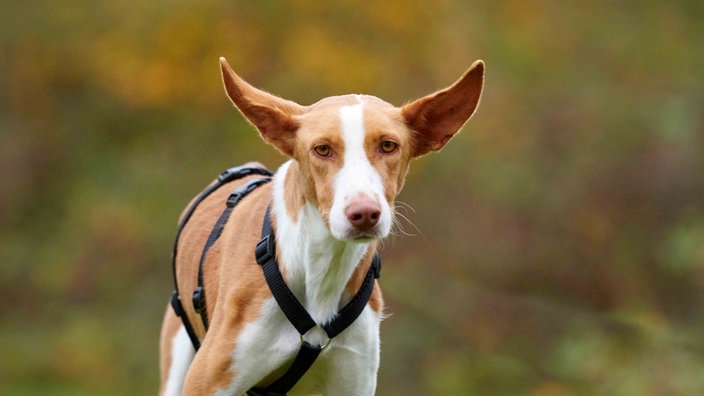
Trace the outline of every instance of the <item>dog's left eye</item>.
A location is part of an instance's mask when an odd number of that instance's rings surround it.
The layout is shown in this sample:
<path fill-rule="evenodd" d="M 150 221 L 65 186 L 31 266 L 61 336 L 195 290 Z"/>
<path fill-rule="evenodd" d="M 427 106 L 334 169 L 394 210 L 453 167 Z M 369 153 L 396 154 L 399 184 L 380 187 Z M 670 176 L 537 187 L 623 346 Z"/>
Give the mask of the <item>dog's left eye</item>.
<path fill-rule="evenodd" d="M 398 144 L 392 141 L 384 141 L 380 144 L 379 148 L 382 153 L 389 154 L 394 152 L 398 148 Z"/>
<path fill-rule="evenodd" d="M 332 150 L 329 145 L 319 145 L 314 147 L 314 151 L 318 156 L 323 157 L 323 158 L 328 157 L 332 154 Z"/>

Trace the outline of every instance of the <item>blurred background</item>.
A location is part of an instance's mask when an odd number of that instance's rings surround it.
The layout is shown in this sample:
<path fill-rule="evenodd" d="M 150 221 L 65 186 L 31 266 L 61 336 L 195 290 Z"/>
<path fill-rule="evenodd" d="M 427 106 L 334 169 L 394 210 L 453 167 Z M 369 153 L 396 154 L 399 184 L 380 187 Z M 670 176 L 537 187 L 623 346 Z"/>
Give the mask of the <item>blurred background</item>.
<path fill-rule="evenodd" d="M 158 331 L 171 290 L 170 253 L 178 216 L 187 202 L 221 170 L 256 158 L 274 169 L 285 159 L 267 146 L 231 106 L 221 86 L 217 57 L 225 55 L 235 70 L 255 85 L 306 105 L 325 96 L 348 93 L 371 93 L 399 105 L 452 83 L 476 58 L 486 60 L 486 87 L 477 114 L 443 152 L 415 160 L 400 199 L 407 221 L 384 245 L 383 286 L 390 316 L 383 324 L 378 395 L 704 395 L 704 1 L 380 1 L 140 1 L 0 1 L 0 395 L 154 395 L 158 386 Z"/>

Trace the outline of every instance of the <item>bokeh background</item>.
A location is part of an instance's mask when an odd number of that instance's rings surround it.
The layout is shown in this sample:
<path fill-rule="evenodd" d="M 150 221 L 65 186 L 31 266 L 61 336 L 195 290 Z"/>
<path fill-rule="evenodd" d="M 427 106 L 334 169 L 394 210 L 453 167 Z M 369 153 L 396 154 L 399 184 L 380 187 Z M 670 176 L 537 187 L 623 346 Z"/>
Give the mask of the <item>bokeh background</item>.
<path fill-rule="evenodd" d="M 283 161 L 232 108 L 221 87 L 217 58 L 224 55 L 242 76 L 273 93 L 308 105 L 329 94 L 371 93 L 398 105 L 450 84 L 478 57 L 488 64 L 484 94 L 477 115 L 443 151 L 415 161 L 400 199 L 408 220 L 384 245 L 383 287 L 391 316 L 383 323 L 378 395 L 704 395 L 704 1 L 419 1 L 158 1 L 0 1 L 0 395 L 154 395 L 158 385 L 158 330 L 171 289 L 170 251 L 178 215 L 187 202 L 222 169 L 256 159 L 274 168 Z"/>

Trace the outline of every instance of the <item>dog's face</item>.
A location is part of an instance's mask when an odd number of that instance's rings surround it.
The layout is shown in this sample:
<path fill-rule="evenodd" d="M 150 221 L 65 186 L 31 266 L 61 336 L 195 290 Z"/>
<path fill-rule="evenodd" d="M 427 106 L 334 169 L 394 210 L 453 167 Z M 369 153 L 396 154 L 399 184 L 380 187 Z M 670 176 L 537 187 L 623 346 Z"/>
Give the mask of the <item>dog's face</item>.
<path fill-rule="evenodd" d="M 403 123 L 400 114 L 394 106 L 373 97 L 350 95 L 323 99 L 298 118 L 300 124 L 292 156 L 298 162 L 306 200 L 317 208 L 334 238 L 363 240 L 383 238 L 391 231 L 393 201 L 402 186 L 410 158 L 410 133 Z"/>
<path fill-rule="evenodd" d="M 326 98 L 311 106 L 301 106 L 293 102 L 281 99 L 252 87 L 235 74 L 221 57 L 223 78 L 228 95 L 245 117 L 257 127 L 264 139 L 295 160 L 299 179 L 288 181 L 300 187 L 304 203 L 316 207 L 335 239 L 368 241 L 385 237 L 391 231 L 394 199 L 402 188 L 410 159 L 441 148 L 461 127 L 473 113 L 478 103 L 483 83 L 483 63 L 478 61 L 452 86 L 399 108 L 372 96 L 350 95 Z"/>

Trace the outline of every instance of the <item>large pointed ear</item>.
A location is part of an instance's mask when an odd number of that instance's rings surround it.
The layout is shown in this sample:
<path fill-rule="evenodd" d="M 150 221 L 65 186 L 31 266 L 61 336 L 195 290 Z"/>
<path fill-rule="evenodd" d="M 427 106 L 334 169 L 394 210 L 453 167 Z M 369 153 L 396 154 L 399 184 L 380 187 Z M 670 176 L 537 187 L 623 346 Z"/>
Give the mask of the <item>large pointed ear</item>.
<path fill-rule="evenodd" d="M 482 90 L 484 77 L 484 63 L 480 60 L 476 60 L 458 81 L 449 87 L 410 103 L 402 107 L 402 114 L 406 124 L 415 134 L 412 155 L 419 156 L 432 151 L 440 150 L 473 114 L 479 102 Z"/>
<path fill-rule="evenodd" d="M 293 155 L 295 140 L 295 134 L 299 127 L 296 117 L 304 113 L 306 108 L 294 102 L 279 98 L 256 88 L 252 86 L 238 76 L 231 68 L 224 57 L 220 57 L 220 62 L 223 80 L 226 92 L 232 102 L 239 110 L 259 131 L 264 139 L 289 156 Z"/>

